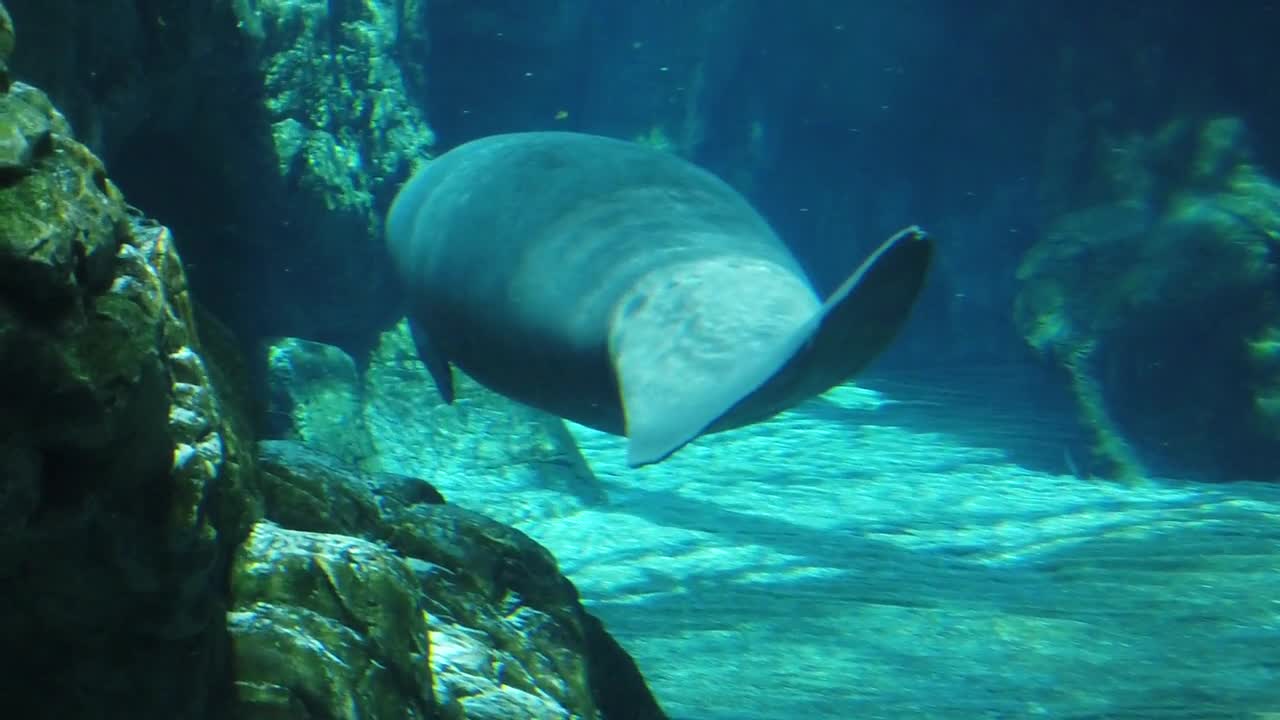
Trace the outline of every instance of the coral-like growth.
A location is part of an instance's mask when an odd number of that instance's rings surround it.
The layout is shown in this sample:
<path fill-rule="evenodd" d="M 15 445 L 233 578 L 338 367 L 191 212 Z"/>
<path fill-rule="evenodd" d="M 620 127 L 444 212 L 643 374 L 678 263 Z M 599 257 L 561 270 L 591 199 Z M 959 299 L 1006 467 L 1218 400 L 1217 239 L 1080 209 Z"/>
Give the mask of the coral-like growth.
<path fill-rule="evenodd" d="M 1212 477 L 1268 477 L 1280 470 L 1280 458 L 1266 450 L 1280 435 L 1280 275 L 1275 262 L 1280 245 L 1280 186 L 1252 162 L 1243 124 L 1232 117 L 1198 123 L 1175 121 L 1154 135 L 1118 142 L 1094 170 L 1102 202 L 1059 215 L 1022 261 L 1016 315 L 1028 344 L 1055 357 L 1071 377 L 1085 419 L 1098 436 L 1097 455 L 1117 475 L 1138 469 L 1128 443 L 1167 470 L 1197 471 Z"/>

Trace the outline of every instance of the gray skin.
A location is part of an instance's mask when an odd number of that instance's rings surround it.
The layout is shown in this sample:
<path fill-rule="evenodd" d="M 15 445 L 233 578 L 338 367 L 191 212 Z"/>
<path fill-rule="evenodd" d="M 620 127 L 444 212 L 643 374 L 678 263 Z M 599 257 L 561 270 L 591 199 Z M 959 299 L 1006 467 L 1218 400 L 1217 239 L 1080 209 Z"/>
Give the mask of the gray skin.
<path fill-rule="evenodd" d="M 490 136 L 459 146 L 429 163 L 400 190 L 387 217 L 388 248 L 409 296 L 411 326 L 419 351 L 446 402 L 454 399 L 450 363 L 500 394 L 588 426 L 629 437 L 628 462 L 634 466 L 660 461 L 699 435 L 758 422 L 849 379 L 887 345 L 907 317 L 927 273 L 933 245 L 919 229 L 909 227 L 881 245 L 824 304 L 791 253 L 741 195 L 713 175 L 667 152 L 614 139 L 573 133 L 543 132 Z"/>

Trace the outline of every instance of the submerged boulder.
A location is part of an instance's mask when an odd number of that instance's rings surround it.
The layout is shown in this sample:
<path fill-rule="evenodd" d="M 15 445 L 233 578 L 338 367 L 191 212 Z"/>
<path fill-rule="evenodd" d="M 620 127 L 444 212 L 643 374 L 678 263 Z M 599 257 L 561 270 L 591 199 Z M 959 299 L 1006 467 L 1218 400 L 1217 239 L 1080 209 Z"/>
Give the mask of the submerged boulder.
<path fill-rule="evenodd" d="M 266 352 L 268 395 L 268 433 L 272 436 L 294 439 L 320 447 L 348 463 L 369 469 L 377 468 L 371 437 L 364 421 L 360 380 L 355 361 L 346 353 L 336 346 L 294 338 L 280 338 L 271 343 Z"/>
<path fill-rule="evenodd" d="M 263 520 L 238 551 L 233 567 L 231 591 L 236 601 L 227 618 L 233 647 L 235 694 L 232 716 L 242 720 L 289 718 L 293 720 L 340 718 L 415 720 L 434 718 L 427 623 L 409 566 L 385 546 L 350 536 L 287 530 Z"/>
<path fill-rule="evenodd" d="M 238 556 L 233 575 L 232 635 L 237 669 L 239 717 L 272 717 L 280 708 L 322 706 L 348 689 L 360 717 L 389 717 L 377 708 L 423 706 L 432 695 L 441 718 L 503 720 L 510 718 L 657 719 L 664 717 L 631 659 L 579 602 L 576 589 L 559 571 L 553 556 L 522 533 L 479 514 L 448 504 L 425 480 L 384 473 L 362 473 L 325 454 L 294 441 L 263 441 L 258 450 L 268 519 L 289 529 L 263 522 Z M 392 669 L 402 682 L 367 684 L 366 669 L 383 655 L 401 659 L 376 662 L 379 674 Z M 315 649 L 292 656 L 290 668 L 267 662 L 280 644 Z M 392 609 L 364 618 L 374 603 Z M 389 638 L 398 638 L 395 652 L 388 652 Z"/>

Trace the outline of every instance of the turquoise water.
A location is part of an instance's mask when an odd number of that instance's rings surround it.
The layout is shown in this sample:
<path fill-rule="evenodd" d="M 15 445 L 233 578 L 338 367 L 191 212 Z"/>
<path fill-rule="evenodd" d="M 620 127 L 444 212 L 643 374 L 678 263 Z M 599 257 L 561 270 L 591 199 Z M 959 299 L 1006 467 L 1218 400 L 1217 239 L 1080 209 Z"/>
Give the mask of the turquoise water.
<path fill-rule="evenodd" d="M 660 465 L 633 471 L 623 466 L 623 441 L 579 427 L 571 428 L 610 495 L 610 504 L 539 517 L 529 511 L 516 524 L 552 550 L 591 606 L 636 658 L 672 717 L 691 720 L 902 718 L 1280 718 L 1280 489 L 1255 484 L 1201 485 L 1164 479 L 1129 487 L 1075 477 L 1017 465 L 1005 449 L 930 430 L 930 410 L 903 413 L 892 396 L 846 386 L 765 424 L 701 440 Z M 1026 435 L 1037 436 L 1035 417 L 1026 418 Z M 973 428 L 994 420 L 974 411 Z"/>

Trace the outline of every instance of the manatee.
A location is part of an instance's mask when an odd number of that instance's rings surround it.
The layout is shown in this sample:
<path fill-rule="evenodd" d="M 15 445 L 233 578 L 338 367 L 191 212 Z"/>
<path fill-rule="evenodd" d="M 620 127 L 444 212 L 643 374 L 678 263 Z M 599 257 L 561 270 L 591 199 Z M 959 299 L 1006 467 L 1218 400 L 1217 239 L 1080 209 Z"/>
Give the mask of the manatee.
<path fill-rule="evenodd" d="M 714 175 L 668 152 L 612 138 L 568 132 L 531 132 L 489 136 L 463 144 L 426 163 L 399 191 L 386 218 L 387 247 L 407 295 L 411 331 L 420 356 L 446 402 L 453 402 L 452 364 L 495 392 L 589 427 L 628 437 L 627 461 L 633 467 L 661 461 L 698 436 L 759 422 L 850 379 L 889 343 L 906 320 L 928 272 L 934 244 L 919 227 L 904 228 L 877 248 L 824 303 L 796 259 L 744 197 Z"/>

